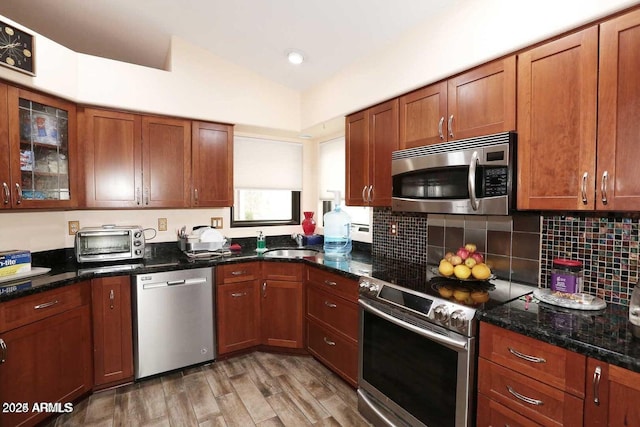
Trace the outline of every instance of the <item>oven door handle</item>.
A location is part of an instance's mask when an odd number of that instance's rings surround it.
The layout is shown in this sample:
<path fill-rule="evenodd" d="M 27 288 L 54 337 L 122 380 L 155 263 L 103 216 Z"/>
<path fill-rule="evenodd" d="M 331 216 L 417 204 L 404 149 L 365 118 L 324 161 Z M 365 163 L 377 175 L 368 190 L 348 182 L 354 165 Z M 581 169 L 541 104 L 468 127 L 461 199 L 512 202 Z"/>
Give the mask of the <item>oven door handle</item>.
<path fill-rule="evenodd" d="M 468 338 L 458 339 L 438 334 L 429 330 L 420 328 L 412 324 L 405 322 L 386 313 L 372 306 L 361 299 L 359 299 L 359 304 L 363 309 L 396 325 L 416 333 L 422 336 L 449 347 L 457 351 L 468 351 Z"/>

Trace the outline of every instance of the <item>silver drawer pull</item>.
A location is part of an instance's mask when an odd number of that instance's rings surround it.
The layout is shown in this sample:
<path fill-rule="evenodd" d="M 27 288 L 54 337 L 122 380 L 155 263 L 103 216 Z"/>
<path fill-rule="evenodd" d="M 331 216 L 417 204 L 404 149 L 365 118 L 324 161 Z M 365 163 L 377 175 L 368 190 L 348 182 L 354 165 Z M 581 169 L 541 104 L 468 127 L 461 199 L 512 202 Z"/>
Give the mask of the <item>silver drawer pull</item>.
<path fill-rule="evenodd" d="M 334 303 L 330 303 L 329 301 L 325 301 L 325 303 L 324 303 L 327 307 L 331 308 L 335 308 L 338 306 Z"/>
<path fill-rule="evenodd" d="M 248 273 L 244 270 L 239 270 L 241 271 L 233 271 L 232 270 L 231 275 L 236 276 L 246 274 Z"/>
<path fill-rule="evenodd" d="M 519 352 L 510 347 L 508 349 L 510 353 L 524 360 L 535 363 L 546 363 L 546 360 L 543 358 L 527 355 Z"/>
<path fill-rule="evenodd" d="M 327 280 L 325 280 L 324 283 L 329 286 L 337 286 L 337 283 L 333 281 Z"/>
<path fill-rule="evenodd" d="M 7 356 L 7 346 L 3 339 L 0 339 L 0 364 L 1 364 L 5 363 Z"/>
<path fill-rule="evenodd" d="M 335 346 L 336 344 L 335 342 L 330 340 L 326 337 L 323 338 L 325 343 L 331 346 Z"/>
<path fill-rule="evenodd" d="M 543 401 L 531 398 L 528 397 L 520 394 L 514 390 L 509 386 L 506 386 L 510 394 L 511 394 L 518 399 L 523 401 L 531 405 L 537 406 L 541 406 L 545 403 Z"/>
<path fill-rule="evenodd" d="M 593 380 L 593 390 L 594 398 L 593 400 L 595 405 L 598 406 L 600 405 L 599 394 L 599 385 L 601 377 L 601 367 L 597 366 L 594 371 Z"/>
<path fill-rule="evenodd" d="M 109 295 L 110 305 L 110 309 L 114 309 L 114 304 L 115 296 L 114 291 L 115 290 L 111 289 Z"/>
<path fill-rule="evenodd" d="M 3 195 L 4 193 L 3 200 L 4 204 L 8 204 L 10 200 L 10 192 L 9 187 L 6 182 L 3 182 Z"/>
<path fill-rule="evenodd" d="M 235 298 L 240 297 L 246 296 L 248 294 L 245 292 L 239 292 L 235 293 L 232 293 L 231 296 Z"/>
<path fill-rule="evenodd" d="M 38 310 L 39 309 L 43 309 L 57 304 L 60 302 L 57 300 L 53 301 L 52 301 L 34 306 L 34 309 Z"/>

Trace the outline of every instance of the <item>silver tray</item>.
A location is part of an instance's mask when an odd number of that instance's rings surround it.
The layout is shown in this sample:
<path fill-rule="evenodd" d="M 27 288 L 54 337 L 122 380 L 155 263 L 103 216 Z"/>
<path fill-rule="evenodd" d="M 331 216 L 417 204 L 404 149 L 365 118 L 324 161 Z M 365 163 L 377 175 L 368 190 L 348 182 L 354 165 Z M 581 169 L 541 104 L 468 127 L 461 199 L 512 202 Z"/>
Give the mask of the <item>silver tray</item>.
<path fill-rule="evenodd" d="M 533 296 L 541 302 L 557 306 L 578 310 L 600 310 L 606 308 L 606 301 L 596 297 L 589 303 L 585 303 L 571 298 L 553 295 L 551 289 L 542 289 L 538 288 L 533 290 Z"/>

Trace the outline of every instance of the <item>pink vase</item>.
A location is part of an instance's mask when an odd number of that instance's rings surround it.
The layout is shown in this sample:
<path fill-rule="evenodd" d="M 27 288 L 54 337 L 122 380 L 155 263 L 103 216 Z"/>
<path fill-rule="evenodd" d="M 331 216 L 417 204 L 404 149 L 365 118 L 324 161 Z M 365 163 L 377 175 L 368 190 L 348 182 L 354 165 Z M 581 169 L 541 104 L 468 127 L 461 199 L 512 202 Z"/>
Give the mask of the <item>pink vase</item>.
<path fill-rule="evenodd" d="M 314 212 L 304 212 L 303 213 L 305 217 L 301 223 L 304 234 L 308 236 L 313 234 L 316 227 L 316 223 L 314 219 L 313 218 Z"/>

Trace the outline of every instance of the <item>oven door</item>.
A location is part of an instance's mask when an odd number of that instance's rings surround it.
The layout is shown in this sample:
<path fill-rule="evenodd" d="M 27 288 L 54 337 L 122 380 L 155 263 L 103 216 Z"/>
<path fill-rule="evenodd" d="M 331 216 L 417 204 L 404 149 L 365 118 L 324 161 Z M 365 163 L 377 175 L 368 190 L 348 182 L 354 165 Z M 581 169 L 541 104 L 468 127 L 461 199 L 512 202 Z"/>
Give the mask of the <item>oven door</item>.
<path fill-rule="evenodd" d="M 475 365 L 475 339 L 453 333 L 437 326 L 407 318 L 409 322 L 389 314 L 382 304 L 360 299 L 359 363 L 358 404 L 359 411 L 376 425 L 402 425 L 438 427 L 467 427 L 472 426 Z"/>

